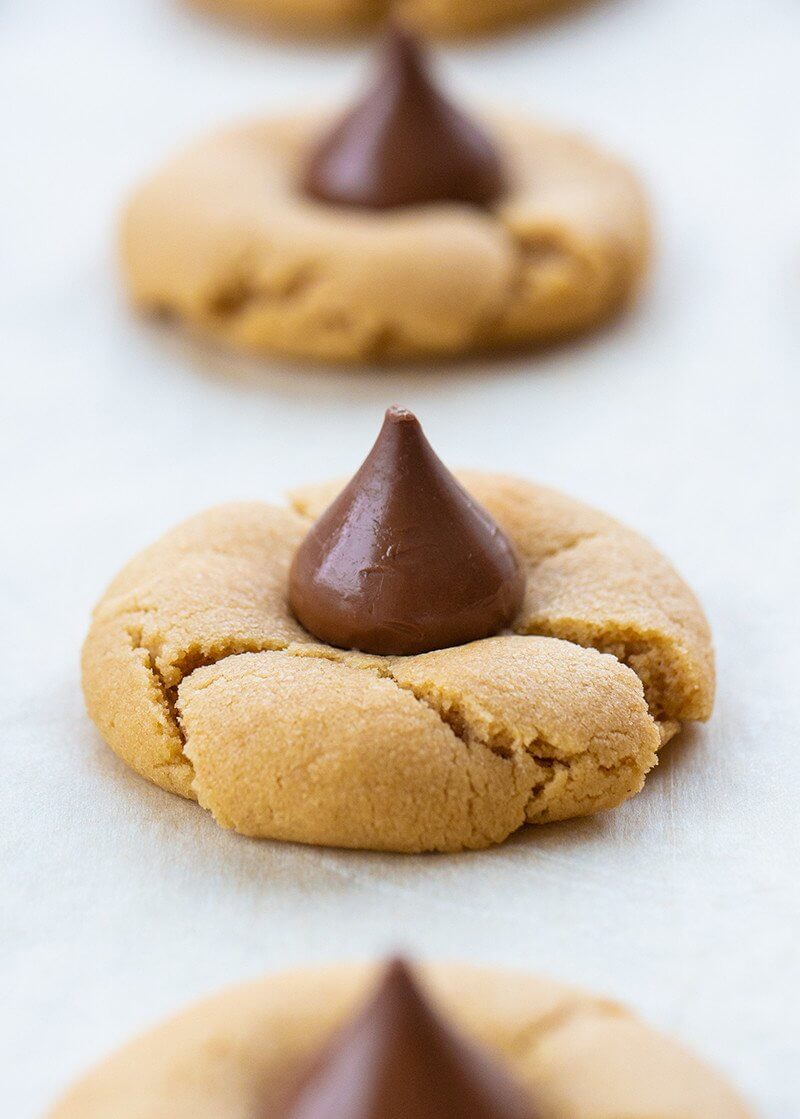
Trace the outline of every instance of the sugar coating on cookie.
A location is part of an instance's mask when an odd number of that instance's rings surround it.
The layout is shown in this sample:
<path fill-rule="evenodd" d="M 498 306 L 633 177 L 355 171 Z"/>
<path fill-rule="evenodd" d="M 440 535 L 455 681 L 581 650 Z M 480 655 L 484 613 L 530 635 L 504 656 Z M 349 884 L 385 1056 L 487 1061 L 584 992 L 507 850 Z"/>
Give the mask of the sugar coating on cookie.
<path fill-rule="evenodd" d="M 200 334 L 242 351 L 335 362 L 368 362 L 454 355 L 547 343 L 590 329 L 618 312 L 637 292 L 649 256 L 649 229 L 646 203 L 637 179 L 624 165 L 582 140 L 520 120 L 485 119 L 481 125 L 502 158 L 505 188 L 501 198 L 484 208 L 448 200 L 379 211 L 324 204 L 302 192 L 307 160 L 332 126 L 328 118 L 302 117 L 267 121 L 221 132 L 175 159 L 135 193 L 122 218 L 121 263 L 132 302 L 143 311 L 171 316 Z"/>
<path fill-rule="evenodd" d="M 594 1119 L 654 1117 L 661 1119 L 752 1119 L 752 1112 L 722 1078 L 675 1042 L 653 1031 L 617 1003 L 528 974 L 437 964 L 414 969 L 434 1007 L 473 1043 L 488 1050 L 531 1095 L 544 1119 Z M 231 989 L 186 1010 L 124 1048 L 93 1071 L 56 1105 L 47 1119 L 207 1119 L 280 1119 L 282 1102 L 309 1061 L 364 1004 L 380 975 L 376 968 L 355 965 L 291 971 Z"/>
<path fill-rule="evenodd" d="M 665 559 L 638 535 L 578 501 L 518 479 L 470 472 L 458 478 L 510 538 L 526 569 L 524 604 L 509 633 L 408 658 L 368 655 L 321 644 L 299 625 L 288 605 L 288 575 L 293 556 L 312 523 L 341 489 L 340 482 L 299 491 L 288 509 L 254 503 L 218 507 L 184 522 L 133 560 L 113 582 L 97 607 L 83 653 L 83 684 L 89 713 L 110 746 L 135 770 L 164 788 L 199 801 L 221 825 L 248 835 L 326 845 L 406 851 L 476 849 L 500 842 L 526 823 L 543 823 L 612 808 L 639 790 L 660 746 L 686 721 L 706 719 L 713 703 L 714 669 L 709 629 L 695 597 Z"/>

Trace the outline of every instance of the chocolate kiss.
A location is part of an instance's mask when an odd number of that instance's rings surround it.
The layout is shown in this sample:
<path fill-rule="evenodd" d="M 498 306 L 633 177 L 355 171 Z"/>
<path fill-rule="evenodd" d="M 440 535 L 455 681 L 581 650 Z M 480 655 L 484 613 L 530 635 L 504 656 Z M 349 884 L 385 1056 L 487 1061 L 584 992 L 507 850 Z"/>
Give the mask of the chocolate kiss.
<path fill-rule="evenodd" d="M 289 600 L 296 617 L 310 633 L 329 645 L 386 655 L 414 654 L 464 643 L 495 634 L 510 624 L 522 605 L 525 579 L 512 545 L 488 513 L 469 496 L 433 451 L 413 413 L 390 407 L 373 449 L 350 483 L 313 526 L 295 554 L 289 578 Z"/>
<path fill-rule="evenodd" d="M 302 1081 L 282 1119 L 536 1119 L 533 1105 L 501 1066 L 487 1053 L 459 1034 L 429 1005 L 406 965 L 398 960 L 388 966 L 374 994 L 360 1013 L 337 1033 Z"/>
<path fill-rule="evenodd" d="M 485 133 L 436 90 L 417 41 L 409 32 L 390 25 L 383 44 L 377 77 L 362 99 L 323 137 L 309 156 L 302 184 L 305 193 L 318 201 L 347 206 L 382 209 L 449 201 L 488 207 L 504 190 L 504 177 L 499 157 Z"/>

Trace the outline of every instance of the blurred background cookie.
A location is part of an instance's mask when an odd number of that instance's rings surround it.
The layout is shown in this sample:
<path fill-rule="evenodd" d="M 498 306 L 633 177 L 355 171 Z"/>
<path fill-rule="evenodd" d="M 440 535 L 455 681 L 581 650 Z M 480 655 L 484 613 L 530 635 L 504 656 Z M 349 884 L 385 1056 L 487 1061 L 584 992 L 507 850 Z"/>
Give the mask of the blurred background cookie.
<path fill-rule="evenodd" d="M 390 15 L 402 18 L 407 25 L 431 36 L 456 37 L 484 33 L 538 19 L 556 11 L 576 6 L 576 0 L 185 0 L 195 7 L 242 22 L 286 33 L 304 35 L 351 35 L 368 30 Z"/>
<path fill-rule="evenodd" d="M 395 26 L 383 37 L 375 78 L 361 99 L 340 119 L 319 115 L 271 119 L 225 131 L 202 141 L 161 170 L 135 193 L 122 220 L 122 265 L 131 300 L 141 311 L 166 313 L 194 330 L 240 350 L 340 362 L 375 362 L 538 346 L 589 330 L 622 310 L 637 293 L 649 259 L 649 228 L 646 199 L 634 173 L 589 142 L 519 118 L 469 117 L 437 89 L 417 40 Z"/>

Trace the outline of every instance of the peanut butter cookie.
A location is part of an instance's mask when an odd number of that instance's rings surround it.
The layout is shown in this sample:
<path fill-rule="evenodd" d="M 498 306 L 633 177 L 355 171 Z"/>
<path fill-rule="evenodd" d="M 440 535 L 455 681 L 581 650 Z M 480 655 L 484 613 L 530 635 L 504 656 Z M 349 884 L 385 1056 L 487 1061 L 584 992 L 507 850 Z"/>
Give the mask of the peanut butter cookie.
<path fill-rule="evenodd" d="M 380 977 L 373 967 L 345 966 L 289 972 L 231 989 L 190 1008 L 124 1048 L 74 1087 L 50 1114 L 49 1119 L 235 1119 L 389 1119 L 573 1119 L 752 1119 L 752 1113 L 723 1079 L 678 1044 L 652 1030 L 618 1004 L 532 975 L 441 964 L 415 969 L 416 979 L 395 963 Z"/>
<path fill-rule="evenodd" d="M 309 117 L 265 121 L 216 134 L 176 159 L 138 190 L 124 213 L 121 236 L 123 269 L 131 300 L 142 311 L 166 313 L 199 333 L 242 351 L 339 362 L 364 362 L 454 355 L 546 343 L 590 329 L 618 312 L 635 295 L 646 266 L 649 243 L 647 208 L 639 182 L 625 166 L 584 141 L 520 119 L 471 121 L 437 91 L 413 40 L 395 29 L 384 45 L 379 72 L 368 94 L 340 121 Z"/>
<path fill-rule="evenodd" d="M 475 849 L 499 842 L 526 823 L 543 823 L 612 808 L 640 789 L 661 745 L 685 722 L 709 717 L 715 686 L 709 629 L 695 597 L 665 559 L 648 543 L 607 516 L 556 492 L 510 477 L 466 472 L 452 485 L 511 542 L 523 572 L 511 622 L 494 636 L 455 645 L 412 655 L 384 655 L 355 651 L 318 640 L 299 622 L 290 605 L 290 569 L 315 519 L 342 487 L 340 483 L 296 492 L 288 509 L 259 504 L 226 505 L 195 516 L 143 552 L 114 580 L 96 609 L 83 654 L 84 689 L 89 713 L 112 748 L 134 769 L 167 790 L 198 800 L 221 825 L 249 835 L 337 846 L 413 851 Z M 382 571 L 366 609 L 372 617 L 399 577 L 388 562 L 372 569 Z M 436 561 L 426 559 L 420 573 L 423 589 Z M 403 549 L 390 544 L 387 553 L 404 560 Z"/>

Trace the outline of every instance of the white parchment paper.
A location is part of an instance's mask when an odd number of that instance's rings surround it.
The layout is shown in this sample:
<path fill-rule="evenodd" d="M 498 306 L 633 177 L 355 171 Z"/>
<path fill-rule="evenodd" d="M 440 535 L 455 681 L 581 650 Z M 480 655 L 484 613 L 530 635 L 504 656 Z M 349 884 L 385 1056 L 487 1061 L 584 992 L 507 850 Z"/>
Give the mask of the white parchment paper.
<path fill-rule="evenodd" d="M 768 1119 L 798 1114 L 798 674 L 798 429 L 800 242 L 799 14 L 795 0 L 605 0 L 542 31 L 446 52 L 441 64 L 464 95 L 514 107 L 592 134 L 635 161 L 652 187 L 661 245 L 651 288 L 636 313 L 594 339 L 534 358 L 415 371 L 336 372 L 237 362 L 136 322 L 121 304 L 113 256 L 113 230 L 120 199 L 141 174 L 202 131 L 232 118 L 346 97 L 363 61 L 359 50 L 259 42 L 187 13 L 170 0 L 4 0 L 0 5 L 0 498 L 2 577 L 0 958 L 3 1116 L 33 1119 L 73 1077 L 133 1033 L 222 984 L 292 963 L 369 956 L 400 944 L 421 954 L 535 968 L 622 998 L 727 1071 Z M 719 657 L 720 695 L 712 723 L 671 745 L 643 794 L 612 815 L 528 832 L 495 851 L 458 857 L 398 858 L 250 842 L 220 831 L 206 813 L 135 778 L 102 744 L 82 711 L 77 655 L 92 604 L 123 561 L 179 519 L 212 503 L 233 498 L 279 499 L 286 487 L 356 468 L 391 401 L 417 409 L 437 450 L 452 464 L 520 472 L 570 491 L 635 525 L 666 551 L 701 595 L 714 627 Z"/>

